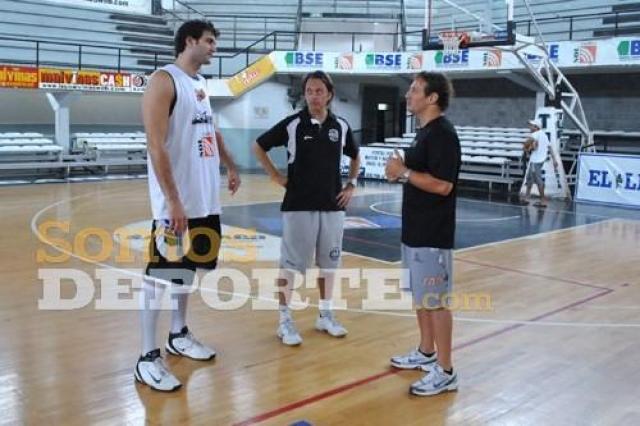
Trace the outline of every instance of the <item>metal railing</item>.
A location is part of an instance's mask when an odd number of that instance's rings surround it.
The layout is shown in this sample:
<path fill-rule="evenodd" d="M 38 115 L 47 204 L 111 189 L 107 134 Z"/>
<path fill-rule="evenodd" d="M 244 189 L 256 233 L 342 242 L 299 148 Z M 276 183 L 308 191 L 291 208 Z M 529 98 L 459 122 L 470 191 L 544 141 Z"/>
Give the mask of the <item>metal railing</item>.
<path fill-rule="evenodd" d="M 400 33 L 383 33 L 361 32 L 298 32 L 274 31 L 255 41 L 240 51 L 232 55 L 214 56 L 218 64 L 218 70 L 217 77 L 220 78 L 232 75 L 251 65 L 255 61 L 251 60 L 253 55 L 262 55 L 271 51 L 284 50 L 278 48 L 278 43 L 282 44 L 282 40 L 284 36 L 293 36 L 297 38 L 306 35 L 312 35 L 311 50 L 315 50 L 317 36 L 330 35 L 342 35 L 351 39 L 352 51 L 355 51 L 356 41 L 358 36 L 370 36 L 374 35 L 379 36 L 392 36 L 396 41 Z M 243 55 L 245 59 L 242 68 L 230 73 L 223 73 L 223 62 L 234 60 Z M 263 46 L 268 46 L 267 50 Z M 287 45 L 286 50 L 289 50 Z"/>
<path fill-rule="evenodd" d="M 603 37 L 617 36 L 625 34 L 640 34 L 640 8 L 637 10 L 619 11 L 600 13 L 579 14 L 575 15 L 561 16 L 536 19 L 544 34 L 549 40 L 560 41 L 564 39 L 552 36 L 565 36 L 567 40 L 573 40 L 576 34 L 587 32 L 592 34 L 592 38 L 597 37 L 598 31 L 602 32 L 611 33 Z M 529 36 L 533 34 L 533 20 L 516 21 L 516 28 L 519 33 Z M 580 28 L 580 23 L 597 20 L 602 22 L 603 26 L 599 28 L 594 28 L 590 26 L 584 28 Z M 549 26 L 552 24 L 561 24 L 560 28 L 549 31 L 544 30 L 544 26 Z M 638 23 L 635 27 L 622 26 L 629 23 Z"/>
<path fill-rule="evenodd" d="M 149 53 L 134 53 L 142 46 L 130 44 L 109 45 L 5 36 L 0 36 L 0 62 L 19 65 L 52 66 L 61 66 L 80 69 L 95 69 L 138 72 L 154 70 L 173 59 L 167 52 L 159 49 L 155 51 L 150 47 L 142 47 Z M 218 55 L 213 58 L 217 63 L 217 77 L 225 77 L 233 74 L 250 65 L 262 55 L 274 50 L 294 50 L 300 48 L 299 42 L 302 36 L 311 35 L 309 50 L 315 50 L 319 38 L 328 35 L 340 35 L 351 41 L 351 50 L 356 51 L 358 37 L 384 36 L 393 37 L 395 50 L 406 49 L 405 41 L 407 36 L 418 37 L 422 31 L 400 32 L 393 33 L 272 31 L 229 55 Z M 563 34 L 567 40 L 581 39 L 577 36 L 587 31 L 593 39 L 593 32 L 608 30 L 613 36 L 624 34 L 640 34 L 640 18 L 637 11 L 620 11 L 600 14 L 584 14 L 540 19 L 539 22 L 555 22 L 563 25 L 550 40 L 560 41 L 558 34 Z M 591 27 L 587 30 L 576 30 L 576 21 L 599 19 L 609 27 L 595 28 Z M 524 34 L 530 34 L 533 29 L 530 21 L 518 21 L 517 31 Z M 238 69 L 230 69 L 223 65 L 234 61 L 238 63 Z M 7 57 L 7 52 L 20 52 L 15 58 Z M 638 25 L 632 26 L 622 25 L 632 23 L 638 18 Z M 146 66 L 139 63 L 142 59 L 146 60 Z M 66 61 L 58 60 L 66 55 Z"/>
<path fill-rule="evenodd" d="M 198 19 L 207 19 L 206 14 L 196 9 L 190 5 L 186 3 L 179 0 L 172 0 L 172 9 L 168 9 L 162 8 L 163 12 L 169 13 L 173 16 L 179 21 L 187 21 L 195 18 Z M 176 5 L 180 6 L 177 9 Z M 186 17 L 181 15 L 186 14 Z"/>
<path fill-rule="evenodd" d="M 407 46 L 407 42 L 406 35 L 407 30 L 406 7 L 405 0 L 401 0 L 400 3 L 401 10 L 400 21 L 401 40 L 402 50 L 406 50 Z"/>
<path fill-rule="evenodd" d="M 130 45 L 113 46 L 96 44 L 41 40 L 25 38 L 0 36 L 0 52 L 3 48 L 18 48 L 23 52 L 28 52 L 25 58 L 0 58 L 2 62 L 19 65 L 33 65 L 37 67 L 46 66 L 75 68 L 79 70 L 86 69 L 94 69 L 114 71 L 147 71 L 149 67 L 124 66 L 123 61 L 129 58 L 136 60 L 142 57 L 140 53 L 131 53 L 132 48 L 137 50 L 140 46 Z M 74 59 L 69 61 L 54 61 L 45 58 L 46 53 L 52 53 L 58 58 L 65 54 Z M 156 52 L 146 56 L 154 58 L 155 70 L 160 62 L 159 58 L 164 56 L 163 52 Z M 105 63 L 96 64 L 86 61 L 87 57 L 96 58 L 94 57 L 105 58 Z M 5 46 L 4 42 L 10 42 L 11 46 Z M 106 58 L 112 59 L 114 63 L 109 63 Z M 25 45 L 16 47 L 16 43 Z M 30 50 L 27 46 L 32 46 Z"/>
<path fill-rule="evenodd" d="M 391 11 L 394 8 L 389 7 L 390 0 L 386 0 L 382 1 L 378 0 L 362 0 L 356 4 L 351 0 L 303 0 L 303 7 L 308 10 L 325 10 L 329 13 L 338 14 L 352 13 L 355 12 L 366 15 L 377 13 L 396 16 L 400 13 Z M 395 0 L 396 5 L 400 8 L 401 0 Z"/>

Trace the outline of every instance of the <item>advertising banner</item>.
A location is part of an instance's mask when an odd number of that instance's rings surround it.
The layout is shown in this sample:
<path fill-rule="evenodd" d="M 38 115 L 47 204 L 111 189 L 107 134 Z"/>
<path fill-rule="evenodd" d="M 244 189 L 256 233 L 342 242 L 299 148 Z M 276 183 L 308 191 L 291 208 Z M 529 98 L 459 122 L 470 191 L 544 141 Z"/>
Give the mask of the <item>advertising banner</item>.
<path fill-rule="evenodd" d="M 244 70 L 230 78 L 227 83 L 230 91 L 235 97 L 257 86 L 275 73 L 275 68 L 268 54 L 257 61 Z"/>
<path fill-rule="evenodd" d="M 0 65 L 0 88 L 34 89 L 38 89 L 38 69 L 29 67 L 18 67 L 7 65 Z"/>
<path fill-rule="evenodd" d="M 615 155 L 584 153 L 579 156 L 579 163 L 576 196 L 577 201 L 589 201 L 633 207 L 640 207 L 640 156 L 624 155 Z"/>
<path fill-rule="evenodd" d="M 140 74 L 134 74 L 85 70 L 60 69 L 48 68 L 39 68 L 39 88 L 44 89 L 88 91 L 117 92 L 143 92 L 146 86 L 147 80 L 146 75 Z"/>

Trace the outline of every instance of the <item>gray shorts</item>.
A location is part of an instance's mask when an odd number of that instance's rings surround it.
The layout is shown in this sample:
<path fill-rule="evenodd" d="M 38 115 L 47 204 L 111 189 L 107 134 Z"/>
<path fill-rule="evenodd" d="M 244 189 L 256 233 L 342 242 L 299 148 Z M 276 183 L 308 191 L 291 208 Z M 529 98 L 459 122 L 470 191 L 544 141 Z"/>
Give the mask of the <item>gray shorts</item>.
<path fill-rule="evenodd" d="M 410 247 L 402 244 L 402 260 L 405 273 L 401 287 L 412 292 L 415 305 L 419 308 L 430 309 L 447 308 L 450 304 L 450 297 L 452 289 L 453 273 L 452 250 L 426 247 Z"/>
<path fill-rule="evenodd" d="M 310 265 L 315 253 L 315 266 L 324 269 L 334 269 L 340 267 L 345 211 L 297 211 L 293 212 L 283 212 L 283 234 L 281 246 L 280 268 L 295 270 L 303 274 Z"/>
<path fill-rule="evenodd" d="M 533 183 L 540 186 L 544 185 L 543 176 L 542 178 L 542 173 L 544 162 L 539 163 L 530 163 L 527 172 L 525 180 L 525 185 L 533 185 Z"/>

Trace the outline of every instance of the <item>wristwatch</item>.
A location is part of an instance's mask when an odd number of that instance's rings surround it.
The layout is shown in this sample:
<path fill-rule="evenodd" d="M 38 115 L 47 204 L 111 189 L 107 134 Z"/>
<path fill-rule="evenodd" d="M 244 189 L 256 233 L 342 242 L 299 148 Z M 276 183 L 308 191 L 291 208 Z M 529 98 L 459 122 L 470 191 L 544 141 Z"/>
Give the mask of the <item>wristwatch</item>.
<path fill-rule="evenodd" d="M 410 176 L 411 171 L 408 167 L 400 176 L 400 179 L 404 181 L 408 181 Z"/>
<path fill-rule="evenodd" d="M 347 180 L 347 185 L 352 185 L 350 186 L 356 187 L 357 185 L 357 178 L 352 178 Z"/>

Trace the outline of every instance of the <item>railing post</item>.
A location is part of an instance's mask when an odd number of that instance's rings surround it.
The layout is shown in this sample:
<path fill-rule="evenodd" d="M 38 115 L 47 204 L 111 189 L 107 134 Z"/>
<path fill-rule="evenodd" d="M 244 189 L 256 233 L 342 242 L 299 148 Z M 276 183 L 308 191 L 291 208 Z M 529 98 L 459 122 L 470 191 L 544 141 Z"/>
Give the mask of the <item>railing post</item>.
<path fill-rule="evenodd" d="M 234 16 L 233 21 L 233 46 L 235 50 L 237 47 L 237 16 Z"/>
<path fill-rule="evenodd" d="M 244 67 L 248 67 L 249 65 L 249 54 L 250 50 L 251 49 L 247 48 L 246 53 L 246 66 Z"/>
<path fill-rule="evenodd" d="M 279 33 L 275 32 L 274 33 L 274 49 L 273 49 L 274 51 L 277 50 L 277 34 Z"/>
<path fill-rule="evenodd" d="M 154 71 L 157 70 L 158 66 L 158 54 L 156 51 L 154 54 Z"/>
<path fill-rule="evenodd" d="M 351 33 L 352 43 L 352 47 L 351 51 L 354 52 L 355 50 L 355 33 Z"/>
<path fill-rule="evenodd" d="M 36 67 L 39 67 L 40 54 L 39 50 L 40 46 L 40 42 L 38 41 L 36 41 Z"/>
<path fill-rule="evenodd" d="M 619 12 L 616 12 L 615 15 L 615 23 L 614 36 L 616 36 L 618 35 L 619 17 Z"/>
<path fill-rule="evenodd" d="M 82 68 L 82 45 L 78 45 L 79 52 L 78 63 L 78 69 L 81 70 Z"/>
<path fill-rule="evenodd" d="M 222 76 L 222 57 L 220 57 L 218 58 L 219 64 L 219 77 L 221 80 Z"/>
<path fill-rule="evenodd" d="M 573 16 L 570 17 L 569 26 L 569 40 L 572 40 L 573 24 Z"/>
<path fill-rule="evenodd" d="M 527 30 L 527 36 L 531 36 L 531 20 L 528 21 Z"/>
<path fill-rule="evenodd" d="M 316 47 L 316 33 L 314 33 L 316 32 L 312 33 L 312 51 L 314 51 L 316 50 L 315 45 Z"/>
<path fill-rule="evenodd" d="M 121 48 L 118 48 L 118 66 L 117 68 L 119 73 L 121 70 Z"/>

